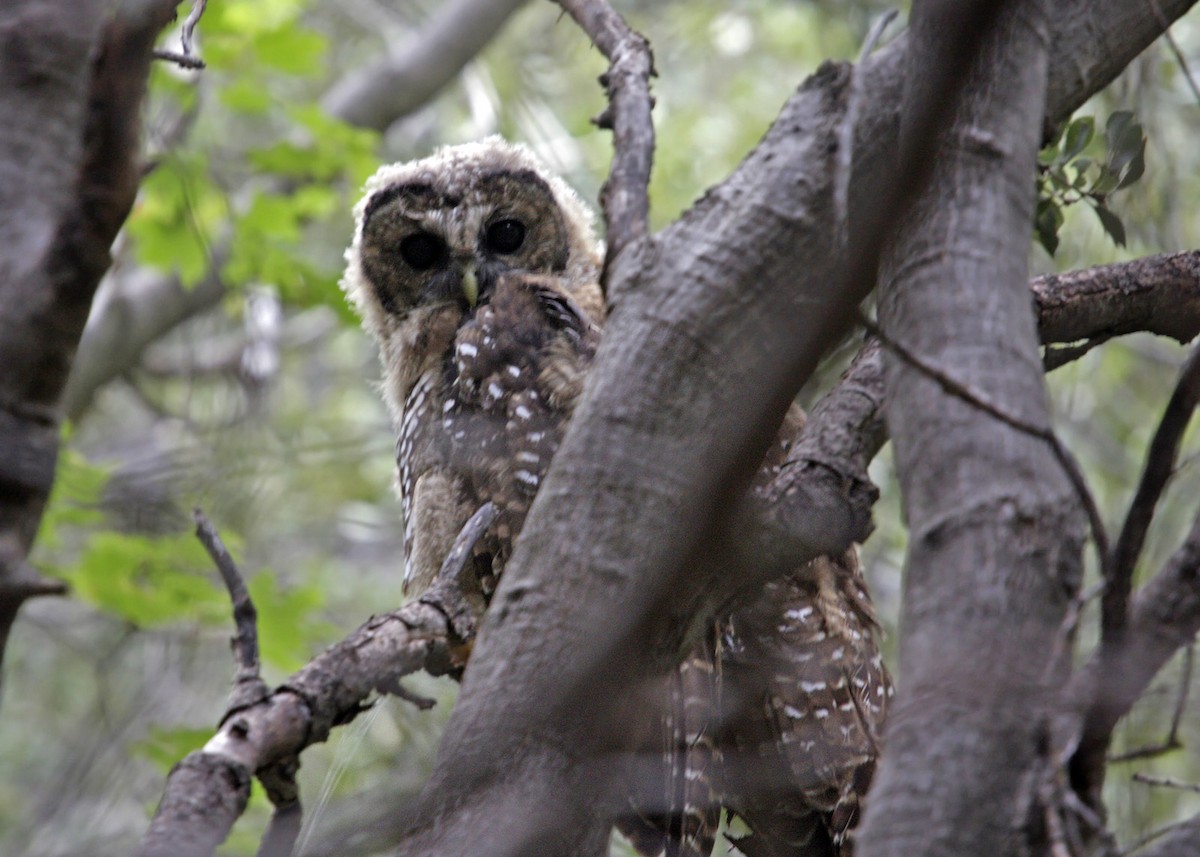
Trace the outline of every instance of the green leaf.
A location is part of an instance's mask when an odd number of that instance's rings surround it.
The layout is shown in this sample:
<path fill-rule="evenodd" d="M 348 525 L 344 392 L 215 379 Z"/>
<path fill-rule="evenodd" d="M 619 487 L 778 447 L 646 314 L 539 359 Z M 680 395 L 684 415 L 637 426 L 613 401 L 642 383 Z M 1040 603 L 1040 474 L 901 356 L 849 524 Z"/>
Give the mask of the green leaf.
<path fill-rule="evenodd" d="M 1095 128 L 1095 119 L 1089 115 L 1071 121 L 1067 127 L 1061 149 L 1061 156 L 1063 161 L 1069 161 L 1081 153 L 1093 139 Z"/>
<path fill-rule="evenodd" d="M 110 477 L 108 469 L 91 464 L 79 452 L 65 446 L 60 453 L 56 468 L 55 479 L 46 510 L 43 515 L 35 544 L 39 554 L 60 549 L 65 531 L 95 528 L 103 522 L 104 515 L 100 508 L 102 492 Z M 62 572 L 52 563 L 38 562 L 51 575 L 62 577 Z"/>
<path fill-rule="evenodd" d="M 213 728 L 190 728 L 182 727 L 167 729 L 152 725 L 146 737 L 130 746 L 131 754 L 147 759 L 163 772 L 167 772 L 181 759 L 188 754 L 203 747 L 213 733 Z"/>
<path fill-rule="evenodd" d="M 1119 184 L 1120 179 L 1119 174 L 1113 171 L 1110 165 L 1106 164 L 1101 167 L 1100 173 L 1096 180 L 1088 191 L 1089 194 L 1097 196 L 1105 196 L 1116 190 Z"/>
<path fill-rule="evenodd" d="M 1118 185 L 1118 189 L 1127 187 L 1138 181 L 1143 175 L 1145 171 L 1145 140 L 1143 140 L 1138 151 L 1129 163 L 1122 175 Z"/>
<path fill-rule="evenodd" d="M 266 31 L 253 40 L 253 48 L 263 64 L 289 74 L 299 76 L 310 76 L 322 72 L 322 61 L 328 46 L 327 39 L 317 32 L 296 27 Z"/>
<path fill-rule="evenodd" d="M 259 646 L 263 662 L 286 672 L 293 672 L 305 664 L 311 656 L 314 649 L 335 632 L 333 625 L 315 616 L 325 603 L 324 592 L 318 585 L 292 586 L 285 590 L 281 589 L 274 571 L 264 570 L 254 576 L 247 586 L 258 615 Z"/>
<path fill-rule="evenodd" d="M 183 619 L 211 622 L 227 621 L 228 597 L 213 578 L 208 558 L 201 545 L 190 533 L 158 538 L 150 538 L 114 532 L 98 532 L 93 535 L 76 565 L 66 570 L 65 577 L 79 597 L 138 626 L 158 626 Z"/>
<path fill-rule="evenodd" d="M 1113 147 L 1112 141 L 1120 137 L 1126 127 L 1133 123 L 1134 119 L 1134 114 L 1130 111 L 1115 111 L 1110 115 L 1106 121 L 1105 135 L 1109 142 L 1109 148 Z"/>
<path fill-rule="evenodd" d="M 272 98 L 260 84 L 244 79 L 239 79 L 230 85 L 219 90 L 220 102 L 235 112 L 251 115 L 259 115 L 267 112 L 272 103 Z"/>
<path fill-rule="evenodd" d="M 1126 236 L 1123 224 L 1119 217 L 1104 205 L 1095 205 L 1094 209 L 1105 231 L 1116 244 L 1123 247 L 1126 243 Z"/>
<path fill-rule="evenodd" d="M 1038 202 L 1035 220 L 1035 230 L 1038 240 L 1052 257 L 1055 253 L 1059 244 L 1058 232 L 1063 222 L 1063 217 L 1060 206 L 1054 200 L 1044 199 Z"/>

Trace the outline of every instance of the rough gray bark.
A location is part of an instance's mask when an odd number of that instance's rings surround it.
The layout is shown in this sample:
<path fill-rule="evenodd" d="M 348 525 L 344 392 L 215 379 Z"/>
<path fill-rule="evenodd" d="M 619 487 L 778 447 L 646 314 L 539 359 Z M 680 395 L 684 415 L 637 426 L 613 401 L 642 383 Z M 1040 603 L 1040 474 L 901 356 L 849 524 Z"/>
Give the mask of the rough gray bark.
<path fill-rule="evenodd" d="M 596 800 L 599 768 L 588 764 L 616 747 L 605 744 L 604 692 L 669 659 L 679 644 L 679 629 L 738 584 L 739 568 L 721 575 L 698 560 L 715 552 L 707 525 L 736 475 L 720 466 L 765 442 L 762 437 L 831 330 L 824 323 L 839 300 L 826 289 L 836 271 L 829 186 L 837 116 L 844 110 L 844 74 L 828 67 L 799 89 L 765 139 L 734 174 L 656 240 L 627 249 L 610 270 L 614 310 L 588 392 L 530 518 L 487 621 L 422 808 L 425 820 L 402 853 L 474 853 L 478 826 L 515 836 L 488 843 L 490 854 L 521 842 L 510 819 L 534 817 L 534 807 L 557 820 L 543 853 L 569 850 L 572 826 L 590 823 L 589 811 L 570 804 L 569 795 L 584 781 Z M 1150 9 L 1131 3 L 1081 6 L 1075 17 L 1057 19 L 1051 74 L 1061 74 L 1036 128 L 1064 117 L 1156 33 L 1160 25 Z M 869 208 L 895 154 L 900 45 L 867 64 L 851 196 L 851 215 Z M 1074 41 L 1119 22 L 1121 47 L 1105 57 Z M 792 363 L 778 357 L 797 340 L 812 350 Z M 1030 639 L 1043 632 L 1046 614 L 1028 616 Z M 1085 76 L 1070 70 L 1078 51 L 1092 63 Z M 1027 159 L 1020 198 L 1028 199 L 1033 160 Z M 773 391 L 751 405 L 742 394 L 753 387 Z M 579 722 L 583 709 L 593 717 L 591 734 Z M 1076 545 L 1067 545 L 1063 556 L 1068 572 Z M 1027 217 L 1018 258 L 1026 256 Z M 848 524 L 829 540 L 852 536 Z M 1178 16 L 1187 3 L 1164 10 Z M 1036 150 L 1036 132 L 1024 144 Z"/>
<path fill-rule="evenodd" d="M 127 0 L 123 3 L 9 3 L 0 14 L 0 327 L 0 447 L 6 451 L 0 458 L 0 653 L 17 610 L 28 597 L 58 590 L 35 576 L 25 562 L 53 482 L 60 426 L 58 405 L 96 287 L 109 263 L 109 248 L 133 201 L 139 176 L 137 166 L 139 115 L 155 36 L 170 19 L 177 0 Z"/>
<path fill-rule="evenodd" d="M 900 660 L 904 680 L 889 714 L 887 746 L 859 839 L 863 857 L 882 855 L 1020 854 L 1038 846 L 1025 829 L 1024 815 L 1032 804 L 1031 777 L 1052 704 L 1050 680 L 1063 671 L 1061 626 L 1082 574 L 1082 521 L 1078 500 L 1051 447 L 948 392 L 924 371 L 888 355 L 887 413 L 909 530 Z M 1003 412 L 1036 427 L 1050 425 L 1035 323 L 1028 296 L 1026 264 L 1034 198 L 1030 181 L 1041 137 L 1048 43 L 1046 8 L 1040 0 L 1008 2 L 953 105 L 953 121 L 927 155 L 933 165 L 933 181 L 898 226 L 880 293 L 880 325 L 907 348 Z M 905 106 L 921 96 L 927 69 L 942 51 L 958 49 L 944 35 L 960 3 L 927 0 L 914 4 Z"/>

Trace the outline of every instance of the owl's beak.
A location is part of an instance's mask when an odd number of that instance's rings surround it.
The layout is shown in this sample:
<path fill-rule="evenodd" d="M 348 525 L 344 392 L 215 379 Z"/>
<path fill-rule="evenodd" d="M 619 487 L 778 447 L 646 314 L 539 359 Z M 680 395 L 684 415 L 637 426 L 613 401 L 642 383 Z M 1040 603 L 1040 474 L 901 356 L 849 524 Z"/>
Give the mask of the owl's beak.
<path fill-rule="evenodd" d="M 472 266 L 464 266 L 461 283 L 461 287 L 463 294 L 466 298 L 469 307 L 475 308 L 478 298 L 478 282 L 476 272 Z"/>

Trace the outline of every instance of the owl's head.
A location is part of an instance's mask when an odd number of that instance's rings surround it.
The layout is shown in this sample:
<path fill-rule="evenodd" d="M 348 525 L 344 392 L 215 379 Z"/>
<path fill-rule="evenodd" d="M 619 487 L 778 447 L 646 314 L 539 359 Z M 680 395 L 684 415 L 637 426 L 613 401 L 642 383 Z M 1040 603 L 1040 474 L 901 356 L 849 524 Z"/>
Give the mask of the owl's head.
<path fill-rule="evenodd" d="M 382 344 L 417 310 L 456 307 L 465 312 L 486 298 L 498 275 L 511 271 L 559 275 L 568 290 L 596 281 L 602 252 L 592 230 L 592 214 L 565 182 L 547 171 L 527 148 L 492 137 L 476 143 L 444 148 L 423 160 L 382 167 L 367 183 L 364 197 L 355 209 L 356 229 L 342 285 L 367 327 Z"/>

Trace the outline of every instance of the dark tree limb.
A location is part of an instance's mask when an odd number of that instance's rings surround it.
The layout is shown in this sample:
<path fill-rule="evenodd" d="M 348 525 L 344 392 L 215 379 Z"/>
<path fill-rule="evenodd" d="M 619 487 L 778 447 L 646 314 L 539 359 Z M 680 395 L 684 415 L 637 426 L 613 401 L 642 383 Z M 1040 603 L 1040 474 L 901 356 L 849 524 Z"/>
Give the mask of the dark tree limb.
<path fill-rule="evenodd" d="M 609 106 L 595 121 L 599 127 L 612 130 L 614 137 L 614 156 L 609 177 L 605 183 L 601 196 L 607 230 L 608 251 L 605 264 L 606 275 L 610 260 L 615 259 L 633 242 L 644 239 L 647 235 L 649 210 L 648 191 L 654 148 L 654 128 L 651 116 L 653 101 L 650 91 L 650 78 L 655 74 L 650 46 L 646 39 L 632 30 L 605 0 L 559 0 L 559 4 L 577 23 L 610 62 L 609 70 L 600 78 L 609 98 Z M 601 285 L 608 285 L 605 275 Z"/>
<path fill-rule="evenodd" d="M 1038 328 L 1044 343 L 1069 343 L 1142 331 L 1168 336 L 1182 342 L 1189 341 L 1200 327 L 1200 249 L 1184 252 L 1145 257 L 1137 260 L 1061 274 L 1038 277 L 1032 281 L 1033 294 L 1039 311 Z"/>
<path fill-rule="evenodd" d="M 0 457 L 0 658 L 13 620 L 24 600 L 47 590 L 25 572 L 25 561 L 49 495 L 57 454 L 60 417 L 57 408 L 96 287 L 109 264 L 109 249 L 132 204 L 139 180 L 138 143 L 140 115 L 154 40 L 173 14 L 177 0 L 127 0 L 110 11 L 111 4 L 88 2 L 73 4 L 11 3 L 0 14 L 0 159 L 6 167 L 0 181 L 0 362 L 0 433 L 7 453 Z"/>

